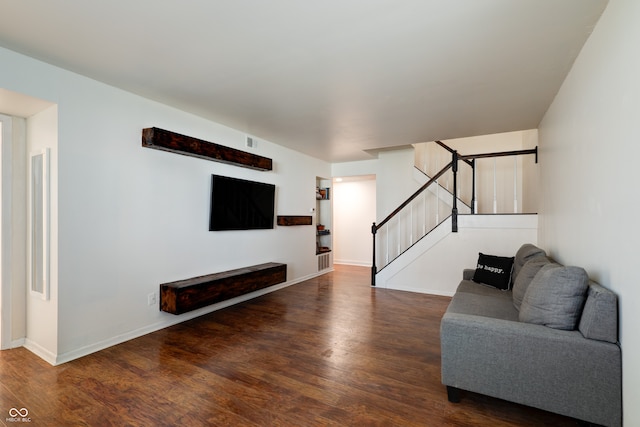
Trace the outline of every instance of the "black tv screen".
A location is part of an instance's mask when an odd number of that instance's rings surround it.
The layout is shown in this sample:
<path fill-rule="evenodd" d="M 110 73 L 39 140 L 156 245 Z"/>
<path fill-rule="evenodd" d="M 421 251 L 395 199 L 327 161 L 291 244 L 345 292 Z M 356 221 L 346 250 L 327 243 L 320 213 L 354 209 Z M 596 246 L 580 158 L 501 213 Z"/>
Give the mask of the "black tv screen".
<path fill-rule="evenodd" d="M 270 229 L 274 228 L 274 211 L 275 185 L 216 175 L 212 175 L 210 220 L 209 231 L 233 230 Z"/>

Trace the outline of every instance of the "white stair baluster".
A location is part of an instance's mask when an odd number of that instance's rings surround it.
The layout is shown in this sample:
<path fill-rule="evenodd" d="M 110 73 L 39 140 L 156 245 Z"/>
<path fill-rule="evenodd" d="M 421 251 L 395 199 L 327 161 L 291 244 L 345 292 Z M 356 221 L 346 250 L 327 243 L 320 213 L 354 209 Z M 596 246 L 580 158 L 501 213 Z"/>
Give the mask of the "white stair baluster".
<path fill-rule="evenodd" d="M 439 190 L 440 186 L 439 184 L 439 180 L 436 180 L 436 219 L 435 223 L 436 225 L 439 224 L 439 209 L 440 203 Z"/>
<path fill-rule="evenodd" d="M 478 210 L 478 203 L 477 182 L 477 178 L 476 171 L 478 164 L 477 160 L 474 160 L 474 167 L 472 169 L 473 178 L 472 181 L 474 187 L 473 189 L 473 193 L 475 196 L 473 210 L 474 208 L 474 213 L 479 213 Z"/>
<path fill-rule="evenodd" d="M 398 228 L 398 234 L 397 239 L 398 237 L 397 247 L 397 251 L 396 256 L 399 256 L 401 252 L 401 238 L 402 240 L 401 233 L 401 224 L 400 215 L 398 215 L 398 225 L 397 230 Z"/>
<path fill-rule="evenodd" d="M 517 189 L 517 170 L 518 172 L 517 165 L 517 156 L 514 156 L 514 213 L 518 213 L 518 208 Z"/>
<path fill-rule="evenodd" d="M 408 247 L 412 245 L 413 244 L 414 224 L 413 206 L 413 202 L 412 201 L 409 207 L 410 211 L 410 226 L 408 232 L 409 230 L 409 243 Z"/>
<path fill-rule="evenodd" d="M 423 223 L 422 236 L 426 235 L 427 219 L 427 200 L 426 202 L 427 191 L 423 191 Z"/>
<path fill-rule="evenodd" d="M 388 222 L 386 226 L 385 224 L 385 237 L 386 241 L 385 250 L 385 264 L 386 266 L 389 262 L 389 224 Z"/>
<path fill-rule="evenodd" d="M 496 162 L 496 158 L 494 158 L 493 167 L 493 213 L 496 214 L 497 212 L 497 173 Z"/>

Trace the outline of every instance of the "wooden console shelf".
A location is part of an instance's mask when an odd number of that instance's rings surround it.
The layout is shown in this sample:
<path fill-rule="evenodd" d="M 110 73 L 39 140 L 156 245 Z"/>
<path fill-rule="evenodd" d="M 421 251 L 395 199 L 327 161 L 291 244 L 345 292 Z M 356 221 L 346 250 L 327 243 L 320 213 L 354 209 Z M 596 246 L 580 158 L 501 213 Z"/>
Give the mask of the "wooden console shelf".
<path fill-rule="evenodd" d="M 142 146 L 145 147 L 205 159 L 260 170 L 267 171 L 272 170 L 272 159 L 256 155 L 232 148 L 165 130 L 153 127 L 143 129 L 142 134 Z"/>
<path fill-rule="evenodd" d="M 286 281 L 286 264 L 276 263 L 267 263 L 173 282 L 160 284 L 160 310 L 174 314 L 180 314 L 210 305 L 261 289 L 281 283 Z"/>
<path fill-rule="evenodd" d="M 308 225 L 312 225 L 312 216 L 283 216 L 279 215 L 277 218 L 277 225 L 282 226 L 287 226 Z"/>

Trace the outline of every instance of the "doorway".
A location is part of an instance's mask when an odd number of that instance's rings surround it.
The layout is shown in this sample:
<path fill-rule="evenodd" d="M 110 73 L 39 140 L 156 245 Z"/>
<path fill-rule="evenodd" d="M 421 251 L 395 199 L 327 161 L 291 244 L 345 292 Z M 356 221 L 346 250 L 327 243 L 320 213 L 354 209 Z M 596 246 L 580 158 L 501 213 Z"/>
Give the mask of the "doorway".
<path fill-rule="evenodd" d="M 333 183 L 334 257 L 334 263 L 339 264 L 366 266 L 370 267 L 372 263 L 373 242 L 371 232 L 371 226 L 376 220 L 376 175 L 355 176 L 334 178 Z"/>
<path fill-rule="evenodd" d="M 26 285 L 27 221 L 27 127 L 30 120 L 56 104 L 23 94 L 0 88 L 0 349 L 8 349 L 24 345 L 26 339 L 27 313 L 27 289 Z M 56 119 L 51 121 L 57 125 L 57 110 Z"/>

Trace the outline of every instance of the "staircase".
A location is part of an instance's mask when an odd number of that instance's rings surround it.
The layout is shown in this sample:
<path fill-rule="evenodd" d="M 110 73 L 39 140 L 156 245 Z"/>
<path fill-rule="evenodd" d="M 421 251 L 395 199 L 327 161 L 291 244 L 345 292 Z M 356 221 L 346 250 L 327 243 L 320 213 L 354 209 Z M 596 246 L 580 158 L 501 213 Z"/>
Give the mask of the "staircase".
<path fill-rule="evenodd" d="M 537 229 L 537 219 L 526 218 L 519 214 L 518 181 L 518 157 L 534 154 L 537 163 L 537 148 L 533 149 L 502 152 L 462 155 L 439 141 L 435 141 L 428 146 L 416 147 L 416 174 L 423 174 L 424 184 L 379 224 L 372 224 L 373 246 L 372 285 L 388 287 L 391 277 L 397 277 L 399 271 L 408 268 L 425 254 L 434 248 L 461 239 L 460 230 L 461 224 L 465 230 L 463 238 L 471 238 L 474 234 L 492 242 L 497 238 L 511 240 L 502 233 L 468 233 L 469 230 L 530 230 L 526 232 L 509 233 L 515 238 L 535 242 L 537 235 L 531 236 L 531 230 Z M 498 204 L 498 178 L 503 179 L 504 173 L 496 168 L 498 158 L 514 157 L 513 188 L 513 211 L 507 213 L 502 202 Z M 486 176 L 493 163 L 493 200 L 487 201 Z M 450 160 L 435 173 L 433 159 L 438 156 L 442 157 L 443 149 Z M 481 243 L 467 244 L 475 253 L 466 267 L 474 267 L 478 249 L 486 246 Z M 414 288 L 403 283 L 398 289 Z M 483 182 L 482 191 L 478 192 L 478 181 Z M 481 199 L 477 201 L 476 194 L 481 194 Z M 431 293 L 442 293 L 433 288 Z M 459 245 L 459 252 L 466 245 Z M 514 213 L 522 218 L 515 219 Z M 446 259 L 457 258 L 450 255 Z M 481 165 L 477 159 L 483 159 Z M 429 262 L 423 259 L 422 263 Z"/>

